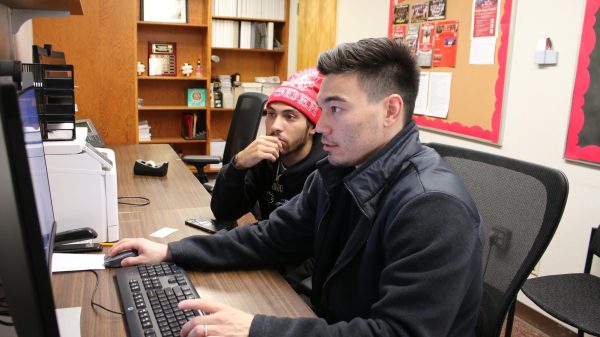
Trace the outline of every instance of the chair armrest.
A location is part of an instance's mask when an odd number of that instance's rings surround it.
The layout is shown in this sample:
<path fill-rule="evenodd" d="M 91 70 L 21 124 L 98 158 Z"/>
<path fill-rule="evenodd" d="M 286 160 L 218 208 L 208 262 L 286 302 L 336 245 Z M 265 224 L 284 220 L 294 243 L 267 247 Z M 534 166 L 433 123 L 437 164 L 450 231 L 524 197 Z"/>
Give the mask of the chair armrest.
<path fill-rule="evenodd" d="M 182 160 L 188 164 L 197 165 L 216 164 L 221 163 L 222 159 L 220 156 L 198 155 L 187 155 L 182 157 Z"/>

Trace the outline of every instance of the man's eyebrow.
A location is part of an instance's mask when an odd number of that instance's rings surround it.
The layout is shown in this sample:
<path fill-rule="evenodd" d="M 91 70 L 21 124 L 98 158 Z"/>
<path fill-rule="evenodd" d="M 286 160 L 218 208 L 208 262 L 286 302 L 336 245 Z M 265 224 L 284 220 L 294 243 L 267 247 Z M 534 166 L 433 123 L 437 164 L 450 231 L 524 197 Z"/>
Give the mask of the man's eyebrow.
<path fill-rule="evenodd" d="M 335 95 L 331 96 L 329 96 L 324 99 L 321 104 L 325 104 L 333 101 L 346 102 L 347 102 L 347 100 L 341 96 Z"/>
<path fill-rule="evenodd" d="M 291 107 L 288 107 L 282 110 L 279 110 L 280 113 L 300 113 L 300 111 L 296 109 Z M 269 111 L 278 112 L 278 110 L 277 110 L 271 106 L 267 107 L 268 112 Z"/>

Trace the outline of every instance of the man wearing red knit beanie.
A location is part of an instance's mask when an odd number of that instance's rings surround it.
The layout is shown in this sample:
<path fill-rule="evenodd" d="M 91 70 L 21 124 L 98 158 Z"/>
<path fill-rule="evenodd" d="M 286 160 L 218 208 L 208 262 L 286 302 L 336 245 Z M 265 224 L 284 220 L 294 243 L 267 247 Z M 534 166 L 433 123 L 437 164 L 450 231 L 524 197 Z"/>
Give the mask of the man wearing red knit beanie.
<path fill-rule="evenodd" d="M 230 163 L 224 166 L 219 173 L 212 193 L 211 208 L 216 218 L 220 220 L 235 220 L 252 210 L 257 201 L 260 208 L 260 214 L 254 214 L 260 219 L 267 218 L 271 212 L 288 201 L 300 192 L 308 175 L 314 171 L 316 162 L 325 157 L 319 135 L 315 133 L 315 126 L 321 115 L 321 110 L 316 101 L 317 96 L 323 77 L 315 68 L 308 68 L 294 74 L 273 91 L 266 104 L 266 135 L 261 135 L 233 158 Z"/>

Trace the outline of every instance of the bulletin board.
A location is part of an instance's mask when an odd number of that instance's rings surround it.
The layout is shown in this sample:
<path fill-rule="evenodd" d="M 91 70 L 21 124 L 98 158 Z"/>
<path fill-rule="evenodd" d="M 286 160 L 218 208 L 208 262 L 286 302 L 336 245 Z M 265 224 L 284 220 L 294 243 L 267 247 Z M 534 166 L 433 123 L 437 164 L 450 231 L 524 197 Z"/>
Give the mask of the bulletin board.
<path fill-rule="evenodd" d="M 600 89 L 600 47 L 595 43 L 600 34 L 600 0 L 588 0 L 586 6 L 575 84 L 565 154 L 566 159 L 578 161 L 591 164 L 600 165 L 600 97 L 598 93 Z"/>
<path fill-rule="evenodd" d="M 456 59 L 454 67 L 421 67 L 422 72 L 451 72 L 450 98 L 448 112 L 446 118 L 439 118 L 415 114 L 414 119 L 421 128 L 444 132 L 471 139 L 494 144 L 500 144 L 500 138 L 505 80 L 507 72 L 507 60 L 511 14 L 512 0 L 487 0 L 493 2 L 498 1 L 499 20 L 493 64 L 470 64 L 469 57 L 471 45 L 471 36 L 473 9 L 473 0 L 445 0 L 445 19 L 440 21 L 456 20 L 459 24 L 457 43 Z M 393 38 L 394 11 L 397 4 L 407 4 L 411 7 L 415 4 L 423 4 L 426 0 L 390 0 L 389 26 L 388 35 Z"/>

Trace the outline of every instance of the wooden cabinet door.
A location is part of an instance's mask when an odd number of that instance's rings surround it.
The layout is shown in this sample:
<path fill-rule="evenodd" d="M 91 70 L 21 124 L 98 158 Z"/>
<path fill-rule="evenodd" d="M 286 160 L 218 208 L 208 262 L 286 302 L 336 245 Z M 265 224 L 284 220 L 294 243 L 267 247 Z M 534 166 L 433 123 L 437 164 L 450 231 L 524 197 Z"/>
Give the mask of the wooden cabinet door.
<path fill-rule="evenodd" d="M 335 47 L 336 35 L 336 9 L 337 0 L 299 0 L 298 26 L 297 67 L 298 70 L 311 66 L 316 66 L 318 55 L 323 51 Z"/>

